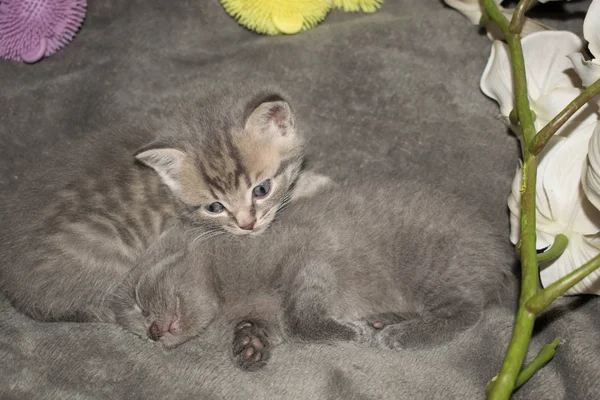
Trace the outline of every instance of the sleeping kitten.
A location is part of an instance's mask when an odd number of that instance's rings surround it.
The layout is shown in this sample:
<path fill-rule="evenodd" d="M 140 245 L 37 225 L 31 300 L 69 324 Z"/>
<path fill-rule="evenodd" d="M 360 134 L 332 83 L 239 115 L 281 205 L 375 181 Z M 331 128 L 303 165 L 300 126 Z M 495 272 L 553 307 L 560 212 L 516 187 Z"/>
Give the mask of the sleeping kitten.
<path fill-rule="evenodd" d="M 168 225 L 181 218 L 198 227 L 208 236 L 227 232 L 237 235 L 258 235 L 266 230 L 280 207 L 290 200 L 290 189 L 296 180 L 303 158 L 303 141 L 296 129 L 295 117 L 289 104 L 277 90 L 226 90 L 183 106 L 178 115 L 157 126 L 143 126 L 103 132 L 95 137 L 86 137 L 82 144 L 62 149 L 47 165 L 37 166 L 41 172 L 23 183 L 24 190 L 14 194 L 15 203 L 2 208 L 3 228 L 0 239 L 0 287 L 20 310 L 39 320 L 111 320 L 105 303 L 107 298 L 138 258 Z"/>
<path fill-rule="evenodd" d="M 160 341 L 168 348 L 174 347 L 196 336 L 216 318 L 219 308 L 218 281 L 206 263 L 199 262 L 198 257 L 205 257 L 194 250 L 199 236 L 194 229 L 184 231 L 181 226 L 175 226 L 164 232 L 161 236 L 144 254 L 114 294 L 111 306 L 114 311 L 116 322 L 137 335 Z"/>
<path fill-rule="evenodd" d="M 165 244 L 154 247 L 141 260 L 140 265 L 120 289 L 113 305 L 118 323 L 142 336 L 161 341 L 168 347 L 173 347 L 205 331 L 214 339 L 224 337 L 235 360 L 243 369 L 255 369 L 264 365 L 273 346 L 283 340 L 319 341 L 352 340 L 395 348 L 439 343 L 476 322 L 482 314 L 485 304 L 498 298 L 508 286 L 511 264 L 510 251 L 502 248 L 503 240 L 494 236 L 492 228 L 462 201 L 418 182 L 398 182 L 387 184 L 365 183 L 322 191 L 295 203 L 294 207 L 279 214 L 276 223 L 264 234 L 256 238 L 223 237 L 195 240 L 195 233 L 178 226 L 165 233 Z"/>

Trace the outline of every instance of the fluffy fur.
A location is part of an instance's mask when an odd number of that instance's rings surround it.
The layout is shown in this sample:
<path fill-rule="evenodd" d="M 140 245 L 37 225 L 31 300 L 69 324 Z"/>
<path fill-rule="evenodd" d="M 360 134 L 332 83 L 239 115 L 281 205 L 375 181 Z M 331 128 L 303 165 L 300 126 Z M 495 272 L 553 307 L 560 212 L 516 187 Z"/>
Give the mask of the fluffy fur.
<path fill-rule="evenodd" d="M 507 242 L 494 236 L 489 225 L 465 202 L 417 182 L 369 183 L 326 190 L 301 200 L 281 214 L 268 232 L 256 238 L 223 237 L 200 240 L 194 232 L 178 226 L 165 234 L 164 245 L 158 245 L 148 252 L 116 298 L 114 306 L 120 324 L 142 336 L 163 341 L 168 348 L 178 345 L 206 330 L 224 338 L 236 362 L 244 369 L 257 369 L 266 363 L 272 346 L 284 340 L 318 341 L 355 340 L 395 348 L 436 343 L 442 335 L 446 338 L 476 322 L 481 316 L 485 305 L 507 289 L 511 262 L 503 256 L 502 245 Z"/>
<path fill-rule="evenodd" d="M 295 181 L 303 158 L 303 145 L 290 105 L 277 90 L 241 89 L 223 91 L 183 105 L 178 115 L 156 124 L 105 131 L 76 145 L 64 147 L 48 165 L 40 166 L 41 174 L 29 177 L 22 185 L 23 190 L 14 196 L 15 202 L 2 211 L 3 230 L 0 239 L 0 287 L 19 309 L 35 318 L 43 320 L 108 320 L 106 299 L 147 248 L 170 223 L 181 218 L 212 236 L 226 231 L 235 234 L 260 234 L 268 227 L 278 209 L 289 200 L 291 187 Z M 268 192 L 263 187 L 260 197 L 253 196 L 254 189 L 264 181 L 269 181 Z M 224 206 L 220 213 L 211 213 L 206 208 L 215 201 Z"/>

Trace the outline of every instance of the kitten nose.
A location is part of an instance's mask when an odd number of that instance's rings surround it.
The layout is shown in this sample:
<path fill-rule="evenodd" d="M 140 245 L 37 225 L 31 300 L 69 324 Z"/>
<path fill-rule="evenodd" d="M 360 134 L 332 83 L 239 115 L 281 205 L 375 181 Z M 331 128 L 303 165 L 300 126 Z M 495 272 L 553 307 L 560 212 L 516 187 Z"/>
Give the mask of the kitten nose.
<path fill-rule="evenodd" d="M 244 230 L 253 230 L 256 220 L 254 220 L 249 223 L 245 225 L 239 225 L 240 228 Z"/>
<path fill-rule="evenodd" d="M 239 227 L 244 230 L 251 230 L 253 229 L 256 222 L 256 220 L 255 216 L 248 213 L 240 213 L 236 215 L 236 221 Z"/>
<path fill-rule="evenodd" d="M 181 324 L 179 316 L 175 315 L 165 317 L 162 321 L 160 319 L 153 322 L 148 329 L 148 336 L 152 341 L 157 341 L 163 336 L 167 333 L 174 335 L 179 335 L 182 330 Z"/>

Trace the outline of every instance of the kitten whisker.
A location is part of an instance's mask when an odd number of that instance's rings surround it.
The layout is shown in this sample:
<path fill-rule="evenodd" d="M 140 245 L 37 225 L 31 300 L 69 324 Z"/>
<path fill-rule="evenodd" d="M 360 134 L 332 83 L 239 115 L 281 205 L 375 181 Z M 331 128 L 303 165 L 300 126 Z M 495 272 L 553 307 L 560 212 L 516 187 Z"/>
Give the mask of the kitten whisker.
<path fill-rule="evenodd" d="M 281 211 L 283 209 L 290 203 L 292 195 L 291 192 L 288 192 L 283 198 L 277 208 L 276 211 L 277 212 Z"/>
<path fill-rule="evenodd" d="M 207 233 L 205 234 L 213 232 L 217 229 L 213 229 L 207 230 L 207 227 L 203 226 L 198 227 L 192 228 L 186 230 L 186 233 L 189 234 L 195 234 L 196 232 L 205 233 Z"/>
<path fill-rule="evenodd" d="M 216 232 L 216 230 L 211 230 L 203 232 L 194 238 L 192 242 L 194 244 L 199 240 L 200 240 L 203 238 Z M 191 230 L 187 232 L 194 232 L 194 230 Z"/>
<path fill-rule="evenodd" d="M 214 237 L 225 233 L 224 231 L 220 230 L 212 230 L 205 232 L 193 239 L 192 244 L 193 245 L 207 240 Z"/>

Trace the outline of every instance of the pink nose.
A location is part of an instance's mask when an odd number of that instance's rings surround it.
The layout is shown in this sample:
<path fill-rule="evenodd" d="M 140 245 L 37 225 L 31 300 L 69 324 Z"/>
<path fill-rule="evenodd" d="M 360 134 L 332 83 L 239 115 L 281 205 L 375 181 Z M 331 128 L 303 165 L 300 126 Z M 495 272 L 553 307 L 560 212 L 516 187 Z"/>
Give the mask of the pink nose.
<path fill-rule="evenodd" d="M 181 328 L 179 316 L 175 316 L 168 319 L 161 324 L 160 324 L 158 320 L 154 321 L 150 326 L 148 330 L 148 335 L 151 340 L 157 341 L 163 336 L 167 333 L 174 335 L 179 335 L 181 332 Z"/>
<path fill-rule="evenodd" d="M 244 230 L 253 230 L 256 220 L 254 220 L 249 223 L 245 225 L 240 225 L 239 227 Z"/>

